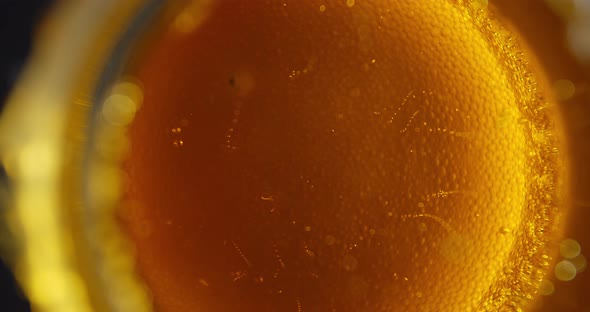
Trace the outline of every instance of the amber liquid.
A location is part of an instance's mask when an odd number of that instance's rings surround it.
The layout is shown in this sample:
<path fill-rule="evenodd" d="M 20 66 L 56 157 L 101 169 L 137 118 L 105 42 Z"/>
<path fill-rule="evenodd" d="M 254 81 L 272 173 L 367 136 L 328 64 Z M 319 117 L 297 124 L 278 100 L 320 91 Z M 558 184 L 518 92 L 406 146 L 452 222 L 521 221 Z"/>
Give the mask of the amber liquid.
<path fill-rule="evenodd" d="M 553 229 L 554 201 L 558 197 L 557 144 L 536 81 L 519 49 L 486 10 L 472 4 L 434 1 L 344 1 L 322 4 L 305 1 L 219 1 L 200 25 L 186 32 L 186 21 L 175 24 L 151 46 L 135 72 L 144 89 L 144 102 L 130 130 L 133 151 L 126 166 L 131 182 L 126 205 L 122 209 L 123 223 L 136 247 L 138 267 L 159 311 L 440 311 L 496 310 L 508 305 L 527 306 L 526 295 L 534 294 L 550 258 L 546 244 Z"/>

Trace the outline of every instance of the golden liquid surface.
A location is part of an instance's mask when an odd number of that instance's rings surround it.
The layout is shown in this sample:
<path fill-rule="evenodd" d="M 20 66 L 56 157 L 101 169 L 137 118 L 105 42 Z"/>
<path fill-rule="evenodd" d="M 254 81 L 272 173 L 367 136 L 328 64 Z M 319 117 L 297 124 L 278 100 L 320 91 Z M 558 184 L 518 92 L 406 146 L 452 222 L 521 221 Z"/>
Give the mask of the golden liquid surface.
<path fill-rule="evenodd" d="M 139 270 L 153 296 L 157 311 L 442 311 L 499 310 L 529 303 L 551 259 L 545 247 L 553 227 L 557 194 L 557 159 L 554 130 L 545 111 L 547 95 L 540 94 L 524 55 L 509 34 L 492 21 L 483 5 L 458 1 L 347 1 L 320 2 L 310 1 L 219 1 L 200 27 L 188 33 L 166 32 L 149 49 L 136 72 L 144 87 L 144 102 L 131 128 L 132 153 L 126 166 L 130 177 L 129 204 L 121 208 L 122 219 L 136 247 Z"/>

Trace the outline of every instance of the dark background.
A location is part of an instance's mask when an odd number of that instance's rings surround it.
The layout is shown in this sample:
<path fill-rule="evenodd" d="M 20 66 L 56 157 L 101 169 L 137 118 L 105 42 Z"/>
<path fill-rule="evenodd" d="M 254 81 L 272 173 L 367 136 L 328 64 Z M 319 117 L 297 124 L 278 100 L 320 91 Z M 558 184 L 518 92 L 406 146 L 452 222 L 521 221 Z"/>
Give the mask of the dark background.
<path fill-rule="evenodd" d="M 32 37 L 39 21 L 53 1 L 49 0 L 0 0 L 0 110 L 4 105 L 5 101 L 31 51 L 32 45 Z M 21 312 L 30 311 L 29 304 L 20 291 L 5 260 L 0 260 L 0 311 L 13 312 Z M 5 177 L 0 167 L 0 179 Z M 7 208 L 0 205 L 0 211 Z"/>

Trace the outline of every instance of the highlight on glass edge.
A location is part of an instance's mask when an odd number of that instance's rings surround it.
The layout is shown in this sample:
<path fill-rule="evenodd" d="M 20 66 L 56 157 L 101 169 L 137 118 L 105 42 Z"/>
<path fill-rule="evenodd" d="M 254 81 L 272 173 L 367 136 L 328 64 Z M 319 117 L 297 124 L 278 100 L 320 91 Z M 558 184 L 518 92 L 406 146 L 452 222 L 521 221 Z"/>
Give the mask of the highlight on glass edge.
<path fill-rule="evenodd" d="M 583 0 L 189 0 L 179 1 L 118 1 L 57 2 L 39 28 L 34 52 L 0 119 L 0 157 L 7 176 L 2 199 L 9 206 L 2 216 L 3 253 L 35 311 L 362 311 L 590 311 L 590 279 L 585 272 L 590 241 L 590 18 L 590 3 Z"/>

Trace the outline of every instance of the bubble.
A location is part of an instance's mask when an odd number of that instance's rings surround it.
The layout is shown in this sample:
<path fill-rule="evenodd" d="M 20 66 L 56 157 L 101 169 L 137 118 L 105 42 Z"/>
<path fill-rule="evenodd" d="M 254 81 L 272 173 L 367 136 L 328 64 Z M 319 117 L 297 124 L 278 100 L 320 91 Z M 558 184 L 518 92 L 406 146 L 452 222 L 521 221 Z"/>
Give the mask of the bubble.
<path fill-rule="evenodd" d="M 580 255 L 581 249 L 581 248 L 578 242 L 572 239 L 566 239 L 560 242 L 560 253 L 564 258 L 568 258 L 569 259 L 574 258 Z"/>
<path fill-rule="evenodd" d="M 172 143 L 174 147 L 178 148 L 184 146 L 184 141 L 182 140 L 174 140 Z"/>
<path fill-rule="evenodd" d="M 579 255 L 569 260 L 575 267 L 578 273 L 584 272 L 587 266 L 587 261 L 584 255 L 580 254 Z"/>
<path fill-rule="evenodd" d="M 97 154 L 107 161 L 118 161 L 125 158 L 130 149 L 130 142 L 128 137 L 122 133 L 118 127 L 104 127 L 104 130 L 97 132 L 96 147 Z"/>
<path fill-rule="evenodd" d="M 124 126 L 129 124 L 133 119 L 135 115 L 137 109 L 137 105 L 135 101 L 130 97 L 124 94 L 120 94 L 116 93 L 111 95 L 105 100 L 102 111 L 103 116 L 107 122 L 113 125 L 120 126 Z"/>
<path fill-rule="evenodd" d="M 427 229 L 427 225 L 424 223 L 419 223 L 418 226 L 418 231 L 423 232 L 425 232 Z"/>
<path fill-rule="evenodd" d="M 539 294 L 544 296 L 548 296 L 554 293 L 555 289 L 554 285 L 550 280 L 546 280 L 544 279 L 541 283 L 539 290 Z"/>
<path fill-rule="evenodd" d="M 330 246 L 334 244 L 336 240 L 334 236 L 330 235 L 327 235 L 325 238 L 325 243 Z"/>
<path fill-rule="evenodd" d="M 350 272 L 356 270 L 356 269 L 358 265 L 358 261 L 354 256 L 350 255 L 345 255 L 342 259 L 341 264 L 344 269 L 345 270 Z"/>
<path fill-rule="evenodd" d="M 125 95 L 132 99 L 136 104 L 140 104 L 143 100 L 143 92 L 138 82 L 133 82 L 134 79 L 130 77 L 127 77 L 126 80 L 123 80 L 114 85 L 111 91 L 112 94 L 120 94 Z"/>
<path fill-rule="evenodd" d="M 553 87 L 555 93 L 559 100 L 567 100 L 573 97 L 576 91 L 576 87 L 574 83 L 571 81 L 566 79 L 562 79 L 554 82 Z"/>
<path fill-rule="evenodd" d="M 560 262 L 555 266 L 555 276 L 558 280 L 563 281 L 570 281 L 574 279 L 577 273 L 576 266 L 575 268 L 574 264 L 567 260 L 564 260 Z"/>

